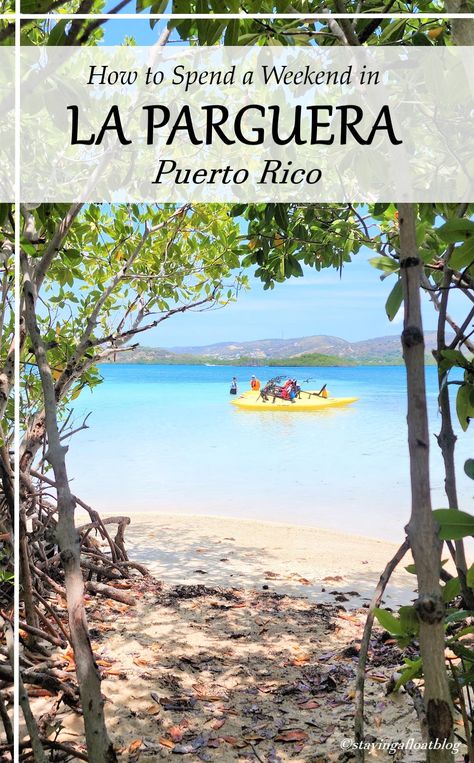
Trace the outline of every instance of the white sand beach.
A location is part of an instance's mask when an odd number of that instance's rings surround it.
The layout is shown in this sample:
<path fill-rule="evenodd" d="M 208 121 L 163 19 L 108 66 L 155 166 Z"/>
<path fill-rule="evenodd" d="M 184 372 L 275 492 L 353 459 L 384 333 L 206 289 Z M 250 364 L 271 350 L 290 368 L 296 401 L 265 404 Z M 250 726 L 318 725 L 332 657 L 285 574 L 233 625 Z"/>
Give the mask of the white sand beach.
<path fill-rule="evenodd" d="M 397 544 L 313 527 L 222 517 L 150 513 L 130 514 L 131 522 L 126 531 L 126 543 L 130 558 L 146 565 L 154 576 L 168 584 L 197 583 L 213 586 L 262 589 L 266 584 L 269 590 L 292 596 L 302 596 L 321 602 L 334 602 L 334 590 L 348 597 L 350 607 L 359 607 L 370 601 L 381 572 L 398 548 Z M 413 560 L 408 554 L 394 574 L 384 597 L 387 606 L 393 607 L 411 602 L 415 577 L 403 569 Z"/>

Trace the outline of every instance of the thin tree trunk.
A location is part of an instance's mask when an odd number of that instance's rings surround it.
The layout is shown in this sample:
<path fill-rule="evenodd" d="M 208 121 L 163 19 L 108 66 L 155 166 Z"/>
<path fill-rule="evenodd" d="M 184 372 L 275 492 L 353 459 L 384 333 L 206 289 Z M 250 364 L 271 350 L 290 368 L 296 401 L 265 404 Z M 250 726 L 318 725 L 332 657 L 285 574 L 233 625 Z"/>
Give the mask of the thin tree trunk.
<path fill-rule="evenodd" d="M 375 616 L 374 611 L 380 605 L 384 592 L 392 574 L 401 560 L 409 549 L 409 542 L 406 538 L 393 558 L 388 562 L 380 578 L 370 603 L 360 647 L 357 669 L 355 689 L 355 720 L 354 724 L 355 736 L 355 741 L 358 745 L 364 741 L 364 691 L 366 666 L 371 634 Z M 356 758 L 359 763 L 363 763 L 366 755 L 362 744 L 356 751 Z"/>
<path fill-rule="evenodd" d="M 32 713 L 27 692 L 24 685 L 21 672 L 14 678 L 18 684 L 19 693 L 18 696 L 30 739 L 34 757 L 35 763 L 46 763 L 45 754 L 39 736 L 37 725 Z M 8 654 L 11 666 L 13 671 L 15 666 L 14 653 L 14 635 L 11 625 L 7 622 L 5 634 Z"/>
<path fill-rule="evenodd" d="M 443 458 L 445 473 L 444 485 L 449 508 L 455 509 L 459 508 L 457 492 L 456 471 L 454 457 L 457 438 L 453 429 L 448 384 L 448 372 L 440 370 L 441 353 L 446 347 L 446 317 L 450 292 L 451 272 L 445 263 L 445 272 L 443 280 L 443 290 L 440 302 L 438 319 L 436 360 L 438 365 L 439 406 L 441 418 L 441 428 L 437 440 Z M 455 562 L 461 586 L 461 591 L 467 608 L 474 609 L 474 593 L 468 588 L 466 579 L 467 571 L 467 565 L 463 540 L 455 540 Z"/>
<path fill-rule="evenodd" d="M 84 585 L 80 563 L 80 547 L 78 534 L 75 527 L 75 502 L 70 490 L 65 459 L 67 448 L 61 442 L 57 419 L 57 412 L 54 382 L 44 346 L 36 321 L 36 291 L 30 277 L 27 258 L 22 255 L 24 273 L 24 296 L 27 328 L 36 358 L 44 395 L 45 423 L 48 441 L 47 458 L 53 468 L 57 492 L 58 517 L 57 536 L 61 559 L 64 568 L 70 632 L 73 647 L 84 719 L 87 748 L 91 763 L 115 763 L 116 756 L 106 728 L 99 672 L 94 660 L 89 635 L 84 604 Z"/>
<path fill-rule="evenodd" d="M 28 541 L 26 529 L 26 521 L 24 508 L 20 509 L 20 530 L 19 549 L 21 577 L 22 595 L 25 611 L 25 618 L 27 623 L 33 628 L 38 628 L 38 621 L 35 610 L 34 602 L 33 589 L 30 567 L 30 558 L 28 546 Z M 31 634 L 28 638 L 30 646 L 34 646 L 35 638 Z"/>
<path fill-rule="evenodd" d="M 7 744 L 13 746 L 14 742 L 14 736 L 13 727 L 2 692 L 0 690 L 0 715 L 3 725 L 7 742 Z"/>
<path fill-rule="evenodd" d="M 474 21 L 471 15 L 471 19 L 454 18 L 450 20 L 454 43 L 457 45 L 474 46 Z M 470 7 L 469 0 L 446 0 L 446 10 L 448 13 L 465 14 L 472 14 L 472 7 Z"/>
<path fill-rule="evenodd" d="M 439 401 L 442 425 L 438 439 L 438 443 L 441 450 L 445 469 L 445 490 L 450 508 L 459 509 L 458 504 L 454 455 L 456 439 L 452 425 L 451 408 L 447 383 L 447 373 L 441 372 L 438 367 L 438 379 L 440 392 Z M 445 261 L 445 276 L 443 282 L 445 289 L 441 297 L 438 322 L 437 343 L 438 354 L 436 360 L 439 365 L 440 359 L 439 352 L 446 347 L 445 340 L 445 330 L 447 315 L 447 305 L 450 293 L 449 288 L 452 278 L 451 271 L 447 270 L 449 264 Z M 461 586 L 461 591 L 466 605 L 469 609 L 474 609 L 474 593 L 467 585 L 466 577 L 467 571 L 467 565 L 463 541 L 459 540 L 455 542 L 456 556 L 456 565 Z M 468 46 L 474 46 L 474 18 L 451 18 L 452 37 L 455 45 Z M 468 0 L 446 0 L 446 10 L 451 13 L 464 14 L 470 14 L 472 10 L 469 6 Z M 466 212 L 462 204 L 458 213 L 460 217 Z"/>
<path fill-rule="evenodd" d="M 438 538 L 431 505 L 429 463 L 429 436 L 425 380 L 425 349 L 422 323 L 420 295 L 422 264 L 418 254 L 416 242 L 416 207 L 412 204 L 399 204 L 400 248 L 400 264 L 404 298 L 404 326 L 402 334 L 402 343 L 407 379 L 408 411 L 407 415 L 412 503 L 412 509 L 407 531 L 416 567 L 418 583 L 418 598 L 415 605 L 420 624 L 419 640 L 424 674 L 424 698 L 428 728 L 428 741 L 442 746 L 451 741 L 453 732 L 453 714 L 444 656 L 445 645 L 444 620 L 445 609 L 440 589 L 441 555 L 442 544 Z M 427 751 L 427 760 L 431 763 L 446 763 L 453 760 L 452 753 L 445 749 L 432 749 Z"/>

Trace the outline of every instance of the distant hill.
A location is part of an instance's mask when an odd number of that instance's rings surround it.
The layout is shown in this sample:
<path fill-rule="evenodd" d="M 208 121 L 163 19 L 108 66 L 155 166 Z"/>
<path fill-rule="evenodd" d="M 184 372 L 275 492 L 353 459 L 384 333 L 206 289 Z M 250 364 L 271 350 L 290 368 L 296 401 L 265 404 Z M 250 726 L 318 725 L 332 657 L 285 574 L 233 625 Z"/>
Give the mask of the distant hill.
<path fill-rule="evenodd" d="M 379 337 L 355 342 L 350 342 L 341 338 L 327 335 L 317 335 L 313 336 L 287 339 L 265 339 L 246 342 L 229 342 L 207 345 L 170 348 L 172 352 L 203 357 L 233 360 L 242 357 L 255 359 L 294 358 L 307 354 L 322 354 L 357 361 L 370 359 L 375 360 L 398 359 L 402 357 L 400 335 Z M 426 349 L 428 355 L 436 347 L 436 331 L 425 333 Z"/>
<path fill-rule="evenodd" d="M 191 364 L 200 365 L 208 363 L 215 364 L 260 365 L 268 364 L 273 366 L 304 365 L 326 366 L 333 365 L 357 365 L 361 364 L 382 365 L 400 364 L 402 360 L 401 344 L 399 335 L 381 337 L 353 342 L 327 335 L 315 335 L 315 336 L 286 339 L 265 339 L 246 342 L 224 342 L 208 345 L 166 348 L 152 347 L 139 347 L 129 353 L 117 355 L 116 361 L 124 363 L 177 364 Z M 425 333 L 427 362 L 433 362 L 432 351 L 436 345 L 436 331 Z"/>

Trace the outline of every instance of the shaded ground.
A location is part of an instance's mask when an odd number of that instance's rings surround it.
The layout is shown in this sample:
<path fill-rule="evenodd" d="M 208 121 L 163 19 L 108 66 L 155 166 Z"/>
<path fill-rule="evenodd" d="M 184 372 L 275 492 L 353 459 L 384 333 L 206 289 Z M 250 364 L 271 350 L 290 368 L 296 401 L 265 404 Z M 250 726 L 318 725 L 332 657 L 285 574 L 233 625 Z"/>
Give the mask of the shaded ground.
<path fill-rule="evenodd" d="M 189 585 L 165 586 L 150 578 L 133 583 L 137 604 L 131 608 L 108 600 L 107 607 L 91 599 L 88 606 L 94 649 L 104 677 L 103 687 L 109 726 L 122 761 L 161 761 L 181 754 L 186 761 L 228 761 L 280 763 L 287 761 L 346 761 L 350 758 L 341 748 L 342 739 L 353 737 L 353 692 L 357 658 L 357 643 L 363 631 L 364 611 L 345 611 L 343 603 L 324 604 L 263 590 L 258 591 Z M 390 642 L 384 644 L 379 635 L 373 642 L 367 680 L 367 732 L 379 740 L 400 741 L 412 736 L 418 739 L 416 715 L 406 694 L 385 696 L 385 683 L 401 660 L 398 648 Z M 81 731 L 80 718 L 69 712 L 60 718 L 64 726 L 60 738 L 78 741 Z M 406 753 L 393 756 L 378 752 L 376 760 L 422 760 L 424 756 Z M 58 657 L 58 666 L 71 670 L 71 657 Z M 42 698 L 42 712 L 47 711 L 49 702 Z"/>
<path fill-rule="evenodd" d="M 171 585 L 185 582 L 218 586 L 259 589 L 267 582 L 277 592 L 295 596 L 304 596 L 318 602 L 333 602 L 331 592 L 336 588 L 349 597 L 353 607 L 361 606 L 369 601 L 383 569 L 396 550 L 398 545 L 383 541 L 355 536 L 329 530 L 281 523 L 219 517 L 159 514 L 150 512 L 131 516 L 132 521 L 126 532 L 127 549 L 131 558 L 146 565 L 153 575 Z M 409 603 L 413 597 L 414 577 L 404 571 L 404 566 L 412 562 L 408 555 L 392 577 L 385 596 L 387 605 L 394 607 Z"/>

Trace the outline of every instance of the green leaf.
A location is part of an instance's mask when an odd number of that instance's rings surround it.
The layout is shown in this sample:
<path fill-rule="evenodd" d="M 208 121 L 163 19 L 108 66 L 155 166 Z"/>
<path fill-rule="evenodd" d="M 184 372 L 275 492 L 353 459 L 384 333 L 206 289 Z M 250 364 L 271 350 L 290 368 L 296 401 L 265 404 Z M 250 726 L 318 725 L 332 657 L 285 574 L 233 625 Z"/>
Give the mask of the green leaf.
<path fill-rule="evenodd" d="M 400 626 L 406 634 L 414 635 L 418 633 L 419 627 L 419 622 L 414 606 L 401 606 L 398 612 L 400 620 Z"/>
<path fill-rule="evenodd" d="M 443 600 L 446 603 L 450 602 L 460 594 L 460 582 L 458 577 L 454 577 L 446 583 L 442 588 L 442 592 Z"/>
<path fill-rule="evenodd" d="M 474 535 L 474 517 L 468 513 L 454 509 L 438 509 L 433 511 L 434 518 L 439 526 L 438 537 L 442 540 L 458 540 L 469 536 Z"/>
<path fill-rule="evenodd" d="M 466 576 L 466 582 L 468 586 L 469 587 L 474 589 L 474 563 L 468 570 Z"/>
<path fill-rule="evenodd" d="M 226 28 L 226 23 L 218 22 L 212 20 L 209 22 L 209 26 L 207 34 L 207 44 L 212 45 L 216 44 L 221 38 L 223 33 Z"/>
<path fill-rule="evenodd" d="M 412 44 L 416 46 L 431 46 L 432 44 L 429 39 L 426 35 L 420 32 L 416 32 L 412 37 L 411 40 Z"/>
<path fill-rule="evenodd" d="M 458 350 L 444 349 L 441 353 L 442 358 L 450 361 L 451 365 L 457 365 L 462 367 L 466 367 L 466 363 L 467 361 L 465 356 Z"/>
<path fill-rule="evenodd" d="M 452 650 L 457 656 L 461 657 L 470 662 L 474 662 L 474 651 L 469 649 L 459 642 L 454 640 L 450 645 Z"/>
<path fill-rule="evenodd" d="M 288 218 L 287 209 L 285 204 L 276 204 L 275 209 L 275 220 L 277 224 L 282 230 L 286 231 L 288 227 Z"/>
<path fill-rule="evenodd" d="M 46 43 L 50 46 L 59 46 L 64 45 L 67 38 L 66 31 L 65 32 L 67 25 L 71 22 L 67 19 L 62 19 L 53 27 Z"/>
<path fill-rule="evenodd" d="M 253 34 L 245 34 L 240 36 L 238 41 L 240 46 L 241 45 L 247 45 L 245 46 L 251 45 L 258 41 L 260 38 L 260 33 L 254 34 L 256 33 L 251 33 Z"/>
<path fill-rule="evenodd" d="M 369 263 L 375 268 L 388 273 L 398 272 L 400 268 L 399 262 L 389 257 L 385 256 L 378 256 L 369 259 Z"/>
<path fill-rule="evenodd" d="M 460 246 L 456 247 L 449 258 L 449 266 L 454 270 L 461 271 L 474 263 L 474 236 Z"/>
<path fill-rule="evenodd" d="M 466 610 L 456 610 L 446 616 L 445 621 L 447 624 L 463 620 L 467 617 L 472 616 L 473 612 Z"/>
<path fill-rule="evenodd" d="M 372 210 L 372 215 L 375 217 L 381 217 L 388 208 L 391 205 L 388 203 L 375 203 Z"/>
<path fill-rule="evenodd" d="M 471 417 L 474 417 L 474 402 L 473 395 L 474 389 L 472 385 L 465 383 L 459 387 L 456 399 L 456 410 L 459 421 L 463 431 L 466 431 L 469 425 L 469 421 Z"/>
<path fill-rule="evenodd" d="M 240 19 L 232 19 L 229 23 L 226 30 L 224 37 L 224 46 L 237 46 L 239 39 Z"/>
<path fill-rule="evenodd" d="M 396 683 L 394 689 L 395 693 L 397 691 L 409 681 L 416 677 L 420 676 L 422 672 L 422 660 L 420 657 L 417 661 L 413 661 L 406 659 L 406 666 L 403 670 L 400 677 Z"/>
<path fill-rule="evenodd" d="M 11 208 L 11 204 L 5 203 L 1 203 L 0 206 L 0 227 L 4 226 L 8 219 L 8 216 Z"/>
<path fill-rule="evenodd" d="M 404 635 L 405 631 L 402 627 L 400 620 L 392 614 L 386 610 L 379 608 L 374 608 L 374 614 L 377 619 L 383 628 L 393 635 Z"/>
<path fill-rule="evenodd" d="M 385 309 L 388 317 L 391 322 L 394 319 L 398 312 L 400 308 L 403 301 L 403 292 L 402 283 L 400 279 L 399 279 L 393 288 L 386 302 Z"/>
<path fill-rule="evenodd" d="M 155 0 L 155 2 L 151 2 L 150 7 L 150 12 L 154 14 L 160 14 L 165 13 L 168 5 L 169 0 Z"/>
<path fill-rule="evenodd" d="M 474 222 L 463 218 L 459 219 L 448 220 L 444 225 L 437 229 L 437 233 L 444 242 L 449 243 L 454 243 L 466 241 L 474 236 Z"/>
<path fill-rule="evenodd" d="M 467 476 L 471 479 L 474 480 L 474 459 L 467 459 L 465 462 L 464 467 L 464 471 Z"/>

